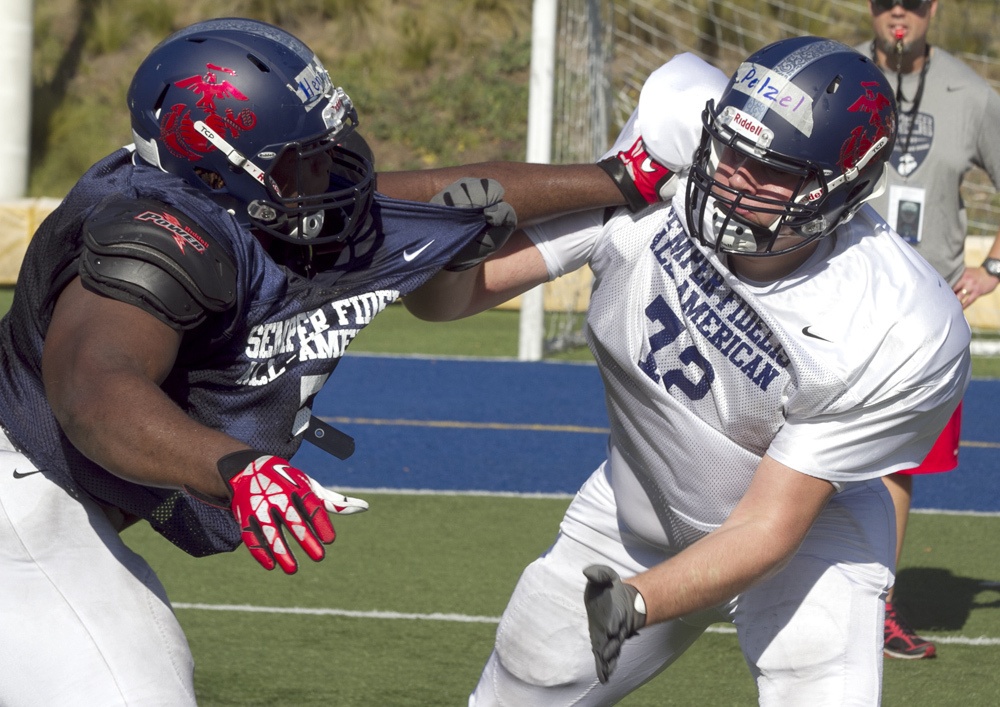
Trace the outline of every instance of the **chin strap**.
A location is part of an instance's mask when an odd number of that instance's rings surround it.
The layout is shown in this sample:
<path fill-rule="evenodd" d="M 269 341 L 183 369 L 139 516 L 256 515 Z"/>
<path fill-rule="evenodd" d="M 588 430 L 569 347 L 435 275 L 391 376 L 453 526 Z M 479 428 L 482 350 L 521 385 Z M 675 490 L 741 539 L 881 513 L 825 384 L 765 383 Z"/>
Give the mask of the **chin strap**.
<path fill-rule="evenodd" d="M 857 178 L 860 172 L 888 142 L 888 138 L 884 136 L 874 142 L 860 159 L 852 166 L 844 170 L 842 174 L 831 180 L 827 184 L 827 192 L 831 192 L 845 182 L 852 181 Z"/>
<path fill-rule="evenodd" d="M 259 167 L 227 141 L 223 137 L 204 122 L 199 120 L 194 123 L 195 130 L 205 137 L 207 141 L 222 153 L 233 166 L 246 172 L 260 183 L 264 183 L 265 173 Z"/>
<path fill-rule="evenodd" d="M 738 221 L 732 213 L 725 214 L 717 205 L 713 205 L 711 226 L 715 232 L 717 245 L 723 252 L 758 253 L 759 243 L 753 228 L 749 224 Z"/>

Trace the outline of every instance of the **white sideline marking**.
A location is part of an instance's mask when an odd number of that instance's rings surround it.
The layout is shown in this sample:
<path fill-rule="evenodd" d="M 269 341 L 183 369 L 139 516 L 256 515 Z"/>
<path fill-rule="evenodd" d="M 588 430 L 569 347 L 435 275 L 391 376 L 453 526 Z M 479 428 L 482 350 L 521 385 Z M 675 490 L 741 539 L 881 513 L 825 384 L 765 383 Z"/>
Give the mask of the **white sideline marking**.
<path fill-rule="evenodd" d="M 356 618 L 402 620 L 419 620 L 473 623 L 486 623 L 497 624 L 500 617 L 474 616 L 459 614 L 437 613 L 424 614 L 381 611 L 363 611 L 298 607 L 268 607 L 248 605 L 221 605 L 197 603 L 179 603 L 172 603 L 174 608 L 199 610 L 308 615 L 334 616 Z"/>
<path fill-rule="evenodd" d="M 970 344 L 970 352 L 972 355 L 985 356 L 995 356 L 1000 355 L 1000 341 L 989 339 L 983 339 L 981 340 L 973 339 Z"/>
<path fill-rule="evenodd" d="M 977 637 L 953 636 L 943 636 L 930 632 L 921 631 L 920 636 L 930 639 L 937 643 L 946 644 L 977 646 L 1000 646 L 1000 638 L 992 638 L 983 636 Z M 706 632 L 710 633 L 729 634 L 736 634 L 736 629 L 730 626 L 713 626 L 708 628 Z"/>
<path fill-rule="evenodd" d="M 973 646 L 993 646 L 1000 645 L 1000 639 L 981 636 L 981 637 L 972 638 L 960 636 L 936 636 L 930 633 L 923 633 L 922 636 L 930 636 L 936 643 L 949 644 L 957 644 Z"/>
<path fill-rule="evenodd" d="M 499 623 L 500 617 L 466 615 L 462 614 L 438 613 L 422 614 L 385 611 L 366 611 L 297 607 L 269 607 L 249 605 L 222 605 L 198 603 L 178 603 L 173 603 L 173 608 L 199 610 L 308 615 L 333 616 L 355 618 L 400 620 L 420 620 L 471 623 L 480 623 L 495 624 Z M 708 632 L 717 633 L 736 633 L 733 627 L 714 626 L 707 628 Z"/>
<path fill-rule="evenodd" d="M 920 508 L 911 508 L 910 512 L 913 513 L 935 515 L 975 516 L 978 517 L 996 517 L 1000 516 L 1000 512 L 975 511 Z"/>
<path fill-rule="evenodd" d="M 297 607 L 271 607 L 248 605 L 222 605 L 198 603 L 184 603 L 178 602 L 173 604 L 174 609 L 180 609 L 260 613 L 332 616 L 354 618 L 391 620 L 418 620 L 469 623 L 497 624 L 500 617 L 481 616 L 447 613 L 432 613 L 426 614 L 383 611 L 366 611 Z M 944 644 L 957 644 L 975 646 L 1000 646 L 1000 638 L 952 636 L 940 636 L 930 633 L 922 633 L 923 637 L 932 638 L 936 642 Z M 706 629 L 706 633 L 736 634 L 735 627 L 714 625 Z"/>
<path fill-rule="evenodd" d="M 396 495 L 429 495 L 483 497 L 538 499 L 572 499 L 575 495 L 571 493 L 521 492 L 501 491 L 413 489 L 389 487 L 354 487 L 334 485 L 327 487 L 342 494 L 355 495 L 377 494 Z M 911 508 L 911 513 L 918 514 L 987 517 L 1000 517 L 1000 511 L 976 511 L 926 508 Z"/>

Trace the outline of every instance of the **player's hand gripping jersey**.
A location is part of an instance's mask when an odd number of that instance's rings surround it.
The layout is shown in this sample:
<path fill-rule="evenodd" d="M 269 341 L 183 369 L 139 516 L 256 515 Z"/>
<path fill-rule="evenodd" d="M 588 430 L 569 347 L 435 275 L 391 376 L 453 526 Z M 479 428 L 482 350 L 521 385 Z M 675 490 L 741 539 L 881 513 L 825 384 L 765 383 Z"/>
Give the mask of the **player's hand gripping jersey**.
<path fill-rule="evenodd" d="M 965 390 L 968 329 L 959 305 L 944 281 L 867 207 L 823 242 L 798 270 L 780 282 L 765 284 L 742 281 L 731 273 L 721 257 L 689 237 L 683 205 L 687 167 L 701 134 L 700 113 L 708 97 L 719 97 L 727 78 L 692 55 L 681 55 L 651 75 L 643 89 L 638 107 L 609 155 L 629 147 L 640 133 L 651 155 L 682 176 L 674 201 L 632 214 L 621 208 L 605 223 L 600 212 L 575 215 L 528 229 L 553 278 L 588 263 L 596 278 L 587 319 L 589 343 L 604 376 L 611 429 L 610 449 L 611 477 L 621 515 L 631 529 L 653 543 L 682 548 L 720 525 L 743 495 L 763 454 L 803 473 L 833 482 L 838 488 L 919 464 Z M 917 342 L 920 346 L 917 356 L 901 356 Z"/>

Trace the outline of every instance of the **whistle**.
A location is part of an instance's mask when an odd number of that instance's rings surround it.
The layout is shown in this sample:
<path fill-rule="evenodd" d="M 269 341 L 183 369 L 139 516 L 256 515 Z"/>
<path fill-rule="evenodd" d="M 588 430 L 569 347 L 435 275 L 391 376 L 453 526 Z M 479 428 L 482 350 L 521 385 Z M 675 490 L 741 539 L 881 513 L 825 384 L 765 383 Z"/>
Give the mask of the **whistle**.
<path fill-rule="evenodd" d="M 904 44 L 903 39 L 905 32 L 904 28 L 898 27 L 894 31 L 894 35 L 896 40 L 895 51 L 897 61 L 897 65 L 896 69 L 898 73 L 902 71 L 902 60 L 904 49 Z"/>

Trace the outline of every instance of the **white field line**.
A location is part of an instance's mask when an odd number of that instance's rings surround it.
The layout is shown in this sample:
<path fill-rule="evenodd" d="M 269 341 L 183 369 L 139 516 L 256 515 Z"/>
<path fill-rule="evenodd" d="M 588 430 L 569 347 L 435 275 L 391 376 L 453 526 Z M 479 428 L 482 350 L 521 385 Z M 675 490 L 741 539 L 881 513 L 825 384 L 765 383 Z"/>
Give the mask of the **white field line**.
<path fill-rule="evenodd" d="M 447 613 L 435 613 L 425 614 L 383 611 L 363 611 L 336 609 L 296 607 L 271 607 L 248 605 L 222 605 L 198 603 L 186 603 L 176 602 L 172 604 L 175 609 L 180 609 L 259 613 L 285 614 L 340 617 L 370 619 L 443 621 L 448 622 L 497 624 L 500 617 L 476 616 Z"/>
<path fill-rule="evenodd" d="M 296 607 L 271 607 L 248 605 L 222 605 L 178 602 L 173 604 L 174 609 L 217 611 L 325 616 L 383 620 L 416 620 L 467 623 L 498 624 L 500 617 L 468 615 L 449 613 L 431 613 L 427 614 L 383 611 L 366 611 Z M 1000 638 L 985 637 L 943 636 L 925 632 L 920 635 L 943 644 L 957 644 L 975 646 L 1000 646 Z M 723 634 L 736 634 L 735 627 L 712 625 L 705 632 Z"/>
<path fill-rule="evenodd" d="M 345 487 L 336 485 L 331 488 L 342 494 L 355 495 L 376 494 L 463 496 L 535 499 L 572 499 L 574 494 L 561 493 L 523 492 L 500 492 L 477 490 L 451 490 L 411 489 L 387 487 Z M 988 517 L 1000 517 L 1000 511 L 976 511 L 941 509 L 912 508 L 911 513 L 919 514 Z"/>

